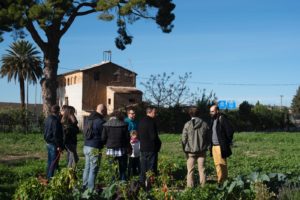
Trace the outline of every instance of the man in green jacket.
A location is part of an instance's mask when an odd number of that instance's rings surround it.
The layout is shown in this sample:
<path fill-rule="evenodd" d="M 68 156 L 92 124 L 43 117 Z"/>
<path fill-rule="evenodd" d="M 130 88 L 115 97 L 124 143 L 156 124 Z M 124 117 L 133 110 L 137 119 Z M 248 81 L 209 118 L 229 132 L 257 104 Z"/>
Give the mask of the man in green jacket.
<path fill-rule="evenodd" d="M 198 169 L 201 187 L 202 185 L 203 187 L 206 181 L 205 169 L 204 162 L 205 164 L 206 152 L 211 142 L 210 140 L 211 136 L 211 132 L 208 124 L 198 117 L 199 113 L 198 109 L 195 106 L 189 109 L 189 114 L 191 118 L 184 126 L 182 134 L 182 142 L 183 150 L 186 154 L 187 160 L 187 187 L 194 187 L 194 176 L 195 160 L 198 164 Z"/>

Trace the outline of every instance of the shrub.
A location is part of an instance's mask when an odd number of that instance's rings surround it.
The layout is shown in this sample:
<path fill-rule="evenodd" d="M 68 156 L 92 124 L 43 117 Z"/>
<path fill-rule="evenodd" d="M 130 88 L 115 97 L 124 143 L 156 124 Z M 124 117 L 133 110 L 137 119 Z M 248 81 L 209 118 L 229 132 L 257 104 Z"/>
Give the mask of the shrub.
<path fill-rule="evenodd" d="M 41 115 L 36 116 L 34 113 L 28 110 L 14 109 L 8 109 L 6 110 L 1 110 L 0 113 L 0 132 L 25 132 L 38 133 L 42 132 L 43 125 L 44 121 L 44 117 Z"/>
<path fill-rule="evenodd" d="M 281 200 L 296 200 L 300 199 L 300 188 L 298 187 L 288 186 L 290 187 L 285 187 L 281 188 L 278 195 L 278 199 Z"/>

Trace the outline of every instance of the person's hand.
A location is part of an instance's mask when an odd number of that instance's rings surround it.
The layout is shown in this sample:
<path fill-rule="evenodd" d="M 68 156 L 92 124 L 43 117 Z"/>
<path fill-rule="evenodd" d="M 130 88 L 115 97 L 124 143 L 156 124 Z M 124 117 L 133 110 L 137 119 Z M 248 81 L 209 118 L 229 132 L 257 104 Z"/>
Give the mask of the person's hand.
<path fill-rule="evenodd" d="M 57 151 L 60 152 L 64 151 L 63 150 L 61 147 L 57 147 Z"/>

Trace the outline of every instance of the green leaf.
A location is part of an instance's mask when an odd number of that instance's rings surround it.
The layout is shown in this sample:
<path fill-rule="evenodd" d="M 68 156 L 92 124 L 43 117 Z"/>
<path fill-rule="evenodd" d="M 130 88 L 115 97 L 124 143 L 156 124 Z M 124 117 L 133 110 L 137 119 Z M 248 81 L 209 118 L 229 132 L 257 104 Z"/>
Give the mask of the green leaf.
<path fill-rule="evenodd" d="M 228 188 L 228 193 L 231 193 L 237 184 L 235 181 L 231 183 L 229 189 Z"/>

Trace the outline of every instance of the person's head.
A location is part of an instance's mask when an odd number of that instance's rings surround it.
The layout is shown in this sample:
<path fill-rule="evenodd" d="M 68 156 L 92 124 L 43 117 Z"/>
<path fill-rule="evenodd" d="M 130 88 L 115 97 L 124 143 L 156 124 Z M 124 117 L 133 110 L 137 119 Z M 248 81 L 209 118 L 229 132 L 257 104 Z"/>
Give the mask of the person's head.
<path fill-rule="evenodd" d="M 125 120 L 124 119 L 124 115 L 123 112 L 120 111 L 120 110 L 116 110 L 112 113 L 112 117 L 114 117 L 121 121 Z"/>
<path fill-rule="evenodd" d="M 71 114 L 75 115 L 76 111 L 76 110 L 73 106 L 69 106 L 69 107 Z"/>
<path fill-rule="evenodd" d="M 99 104 L 96 109 L 96 113 L 97 112 L 102 115 L 105 116 L 107 115 L 107 109 L 105 105 L 103 104 Z"/>
<path fill-rule="evenodd" d="M 60 112 L 61 115 L 65 115 L 64 114 L 65 109 L 69 106 L 67 105 L 63 105 Z"/>
<path fill-rule="evenodd" d="M 150 106 L 146 108 L 146 115 L 152 118 L 155 118 L 156 116 L 156 108 L 152 106 Z"/>
<path fill-rule="evenodd" d="M 66 106 L 68 107 L 65 107 L 62 117 L 61 121 L 62 123 L 69 122 L 71 121 L 72 111 L 71 107 L 70 106 Z"/>
<path fill-rule="evenodd" d="M 60 109 L 61 108 L 57 105 L 53 105 L 53 107 L 52 105 L 50 110 L 51 114 L 58 115 L 59 115 Z"/>
<path fill-rule="evenodd" d="M 210 115 L 212 118 L 216 118 L 219 114 L 219 109 L 217 105 L 213 105 L 212 107 L 211 105 L 210 111 Z"/>
<path fill-rule="evenodd" d="M 137 138 L 138 134 L 136 130 L 132 130 L 130 133 L 130 137 L 134 139 L 135 138 Z"/>
<path fill-rule="evenodd" d="M 69 116 L 72 122 L 77 124 L 78 122 L 75 115 L 76 113 L 76 109 L 72 106 L 68 106 L 69 112 L 70 112 L 70 116 Z"/>
<path fill-rule="evenodd" d="M 189 109 L 189 113 L 190 117 L 198 117 L 199 115 L 199 109 L 196 107 L 192 107 Z"/>
<path fill-rule="evenodd" d="M 134 120 L 136 116 L 135 111 L 131 108 L 127 110 L 127 117 L 130 119 Z"/>

